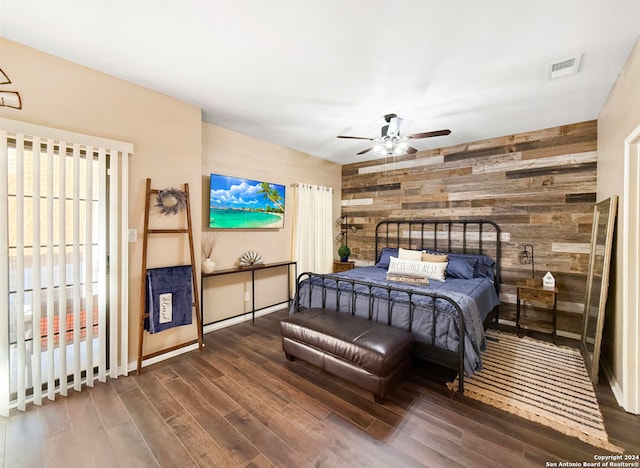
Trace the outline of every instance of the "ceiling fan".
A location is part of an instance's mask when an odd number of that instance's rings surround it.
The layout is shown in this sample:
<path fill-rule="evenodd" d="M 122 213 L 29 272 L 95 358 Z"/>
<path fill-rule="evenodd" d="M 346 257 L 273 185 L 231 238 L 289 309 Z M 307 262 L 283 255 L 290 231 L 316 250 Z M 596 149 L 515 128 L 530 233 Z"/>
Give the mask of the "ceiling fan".
<path fill-rule="evenodd" d="M 388 114 L 383 117 L 387 123 L 381 129 L 381 137 L 375 138 L 348 136 L 340 135 L 336 138 L 369 140 L 374 142 L 374 146 L 366 149 L 357 153 L 357 155 L 361 155 L 373 150 L 377 156 L 398 156 L 404 154 L 412 154 L 417 152 L 418 150 L 408 145 L 408 140 L 448 135 L 452 132 L 449 129 L 419 133 L 404 136 L 400 136 L 400 128 L 404 119 L 400 118 L 395 114 Z"/>

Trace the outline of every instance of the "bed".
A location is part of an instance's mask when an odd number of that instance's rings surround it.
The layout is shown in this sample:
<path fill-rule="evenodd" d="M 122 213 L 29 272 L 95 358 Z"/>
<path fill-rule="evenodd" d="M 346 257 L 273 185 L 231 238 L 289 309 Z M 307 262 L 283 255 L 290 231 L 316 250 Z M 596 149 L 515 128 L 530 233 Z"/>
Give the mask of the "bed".
<path fill-rule="evenodd" d="M 421 359 L 458 370 L 460 377 L 459 392 L 464 393 L 464 375 L 470 375 L 482 368 L 481 352 L 486 348 L 484 330 L 493 319 L 497 322 L 499 307 L 500 257 L 500 229 L 494 222 L 487 220 L 384 220 L 375 229 L 374 264 L 335 274 L 324 275 L 308 272 L 302 273 L 298 278 L 296 294 L 291 313 L 304 309 L 321 307 L 385 323 L 412 332 L 416 341 L 414 354 Z M 422 251 L 436 255 L 446 254 L 449 260 L 444 281 L 429 279 L 428 285 L 391 281 L 387 279 L 389 265 L 400 250 Z"/>

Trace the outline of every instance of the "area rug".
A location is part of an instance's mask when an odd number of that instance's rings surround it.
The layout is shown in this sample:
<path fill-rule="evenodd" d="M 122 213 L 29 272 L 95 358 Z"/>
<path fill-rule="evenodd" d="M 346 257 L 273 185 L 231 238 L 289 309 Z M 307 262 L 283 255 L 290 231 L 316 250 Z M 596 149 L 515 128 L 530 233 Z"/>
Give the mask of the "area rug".
<path fill-rule="evenodd" d="M 482 354 L 483 369 L 465 380 L 465 396 L 472 398 L 579 439 L 591 445 L 616 453 L 622 453 L 622 449 L 609 442 L 596 396 L 579 350 L 493 330 L 488 330 L 487 335 L 487 350 Z M 457 379 L 448 384 L 449 388 L 457 389 Z"/>

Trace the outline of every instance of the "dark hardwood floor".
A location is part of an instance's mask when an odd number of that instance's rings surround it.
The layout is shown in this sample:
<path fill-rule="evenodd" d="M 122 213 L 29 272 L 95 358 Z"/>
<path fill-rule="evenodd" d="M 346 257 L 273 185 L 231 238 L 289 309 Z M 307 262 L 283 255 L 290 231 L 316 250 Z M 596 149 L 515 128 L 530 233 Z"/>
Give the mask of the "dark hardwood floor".
<path fill-rule="evenodd" d="M 278 322 L 286 313 L 282 311 L 205 335 L 205 352 L 194 351 L 146 368 L 141 375 L 110 380 L 79 393 L 74 392 L 23 413 L 15 411 L 9 419 L 0 419 L 0 467 L 144 466 L 183 467 L 194 466 L 362 466 L 505 467 L 545 466 L 547 462 L 594 462 L 594 455 L 605 453 L 578 440 L 448 391 L 442 383 L 449 376 L 419 363 L 382 406 L 375 403 L 371 394 L 300 361 L 287 362 L 281 349 Z M 640 454 L 640 418 L 621 411 L 606 383 L 596 387 L 611 442 L 623 446 L 629 454 Z"/>

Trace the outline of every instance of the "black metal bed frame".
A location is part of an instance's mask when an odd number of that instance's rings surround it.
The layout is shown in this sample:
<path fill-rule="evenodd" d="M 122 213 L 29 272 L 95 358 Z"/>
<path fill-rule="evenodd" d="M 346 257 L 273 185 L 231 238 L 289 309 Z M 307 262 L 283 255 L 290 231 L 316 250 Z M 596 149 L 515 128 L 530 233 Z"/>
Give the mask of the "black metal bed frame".
<path fill-rule="evenodd" d="M 438 220 L 411 219 L 409 220 L 385 220 L 378 223 L 375 232 L 375 261 L 377 261 L 383 247 L 401 247 L 409 249 L 423 250 L 428 249 L 467 254 L 482 254 L 487 255 L 495 260 L 494 271 L 495 275 L 494 286 L 499 296 L 501 253 L 500 241 L 501 237 L 501 229 L 494 221 L 482 219 Z M 471 243 L 469 237 L 477 233 L 478 237 L 477 242 Z M 462 246 L 455 238 L 457 232 L 462 234 L 461 240 Z M 400 236 L 402 227 L 407 229 L 407 236 Z M 484 240 L 485 234 L 493 238 L 491 242 Z M 390 237 L 390 227 L 395 227 L 392 231 Z M 485 246 L 493 243 L 493 248 Z M 441 238 L 436 234 L 442 232 Z M 475 229 L 468 229 L 474 226 L 478 227 Z M 395 238 L 391 237 L 395 230 Z M 384 236 L 381 234 L 384 229 Z"/>
<path fill-rule="evenodd" d="M 320 287 L 322 292 L 322 308 L 340 312 L 340 300 L 342 295 L 346 294 L 350 295 L 348 313 L 354 317 L 356 310 L 356 300 L 358 296 L 368 298 L 368 319 L 373 320 L 374 300 L 382 298 L 374 294 L 374 289 L 386 292 L 386 297 L 382 297 L 387 302 L 387 325 L 391 326 L 394 303 L 405 302 L 409 307 L 409 320 L 408 331 L 412 331 L 414 315 L 416 304 L 414 298 L 419 297 L 427 297 L 432 299 L 430 308 L 432 321 L 431 343 L 436 343 L 436 328 L 435 323 L 436 317 L 439 312 L 436 307 L 438 299 L 447 302 L 455 309 L 458 320 L 459 348 L 457 352 L 442 350 L 444 352 L 454 354 L 458 359 L 457 366 L 459 374 L 459 393 L 464 394 L 465 325 L 463 312 L 458 304 L 450 297 L 431 291 L 423 291 L 404 287 L 378 284 L 371 282 L 330 274 L 321 274 L 305 272 L 298 276 L 294 306 L 296 312 L 306 308 L 300 302 L 300 287 L 305 280 L 309 279 L 309 292 L 307 309 L 312 307 L 313 287 Z M 436 346 L 421 342 L 416 342 L 416 354 L 420 357 L 426 350 L 441 349 Z M 335 284 L 335 304 L 327 304 L 326 290 L 331 284 Z M 356 284 L 366 287 L 366 294 L 356 290 Z M 321 279 L 321 284 L 313 283 L 313 278 Z M 398 292 L 400 297 L 392 298 L 392 292 Z M 350 288 L 345 288 L 346 284 L 350 284 Z M 452 367 L 447 362 L 447 367 Z M 341 283 L 339 288 L 337 283 Z"/>
<path fill-rule="evenodd" d="M 494 273 L 494 286 L 499 294 L 501 249 L 500 244 L 500 228 L 495 222 L 483 219 L 437 220 L 411 219 L 413 220 L 386 220 L 378 223 L 375 232 L 375 260 L 377 261 L 383 247 L 401 247 L 420 250 L 429 249 L 466 254 L 482 254 L 490 256 L 495 260 Z M 459 376 L 458 392 L 464 394 L 465 329 L 464 316 L 460 307 L 453 299 L 433 291 L 423 291 L 405 286 L 382 285 L 374 283 L 332 274 L 327 275 L 308 272 L 304 272 L 298 276 L 296 287 L 296 298 L 294 305 L 296 312 L 305 306 L 300 304 L 300 284 L 309 278 L 310 287 L 313 287 L 313 278 L 320 278 L 322 290 L 322 307 L 340 311 L 340 298 L 342 294 L 351 294 L 349 314 L 354 315 L 356 311 L 357 285 L 365 286 L 368 294 L 368 318 L 373 319 L 373 303 L 378 296 L 373 295 L 373 289 L 386 291 L 387 307 L 387 324 L 391 325 L 394 302 L 398 302 L 397 298 L 392 300 L 392 292 L 399 293 L 409 305 L 409 331 L 412 331 L 415 309 L 414 297 L 432 297 L 432 343 L 435 343 L 436 319 L 437 313 L 436 304 L 438 300 L 447 301 L 456 312 L 458 320 L 459 345 L 457 351 L 450 351 L 428 343 L 416 342 L 416 356 L 434 363 L 458 370 Z M 335 284 L 336 296 L 335 304 L 327 304 L 326 291 L 330 284 Z M 338 283 L 346 283 L 352 285 L 346 291 L 338 289 Z M 444 237 L 446 246 L 440 245 L 438 241 Z M 496 306 L 495 319 L 497 323 L 499 306 Z M 312 295 L 310 290 L 308 307 L 311 307 Z M 407 235 L 401 235 L 403 229 L 407 229 Z M 486 327 L 490 319 L 484 321 Z M 485 235 L 490 239 L 486 242 Z M 471 239 L 477 235 L 477 240 Z"/>

